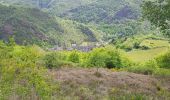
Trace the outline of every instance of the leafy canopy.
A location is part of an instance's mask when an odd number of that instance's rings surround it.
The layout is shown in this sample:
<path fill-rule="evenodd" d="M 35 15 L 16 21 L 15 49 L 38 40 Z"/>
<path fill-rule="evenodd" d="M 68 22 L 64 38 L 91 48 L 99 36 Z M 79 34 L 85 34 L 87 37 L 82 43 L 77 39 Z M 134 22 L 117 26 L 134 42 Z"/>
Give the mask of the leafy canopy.
<path fill-rule="evenodd" d="M 142 7 L 143 9 L 143 17 L 149 20 L 150 22 L 158 27 L 160 27 L 160 29 L 164 31 L 167 35 L 170 35 L 170 21 L 169 23 L 170 19 L 170 0 L 156 0 L 152 1 L 146 1 L 144 2 Z"/>

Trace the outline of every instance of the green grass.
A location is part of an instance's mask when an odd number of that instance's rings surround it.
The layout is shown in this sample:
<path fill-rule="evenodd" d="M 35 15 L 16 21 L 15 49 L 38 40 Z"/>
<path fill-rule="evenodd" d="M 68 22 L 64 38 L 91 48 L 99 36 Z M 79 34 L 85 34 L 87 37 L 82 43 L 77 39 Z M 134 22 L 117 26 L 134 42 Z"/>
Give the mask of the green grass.
<path fill-rule="evenodd" d="M 157 40 L 147 39 L 143 41 L 142 42 L 140 45 L 141 46 L 146 46 L 150 48 L 155 48 L 162 47 L 166 47 L 170 45 L 169 42 L 170 41 L 164 40 Z"/>
<path fill-rule="evenodd" d="M 145 62 L 151 60 L 156 57 L 162 53 L 166 52 L 168 49 L 168 47 L 159 47 L 161 48 L 157 48 L 145 50 L 135 50 L 128 52 L 127 53 L 128 58 L 135 62 L 140 63 Z"/>
<path fill-rule="evenodd" d="M 137 63 L 142 63 L 153 59 L 159 55 L 167 51 L 170 45 L 169 41 L 165 39 L 145 39 L 142 41 L 141 42 L 139 46 L 141 47 L 145 47 L 149 48 L 145 50 L 139 49 L 135 49 L 129 52 L 127 52 L 127 54 L 128 58 Z"/>

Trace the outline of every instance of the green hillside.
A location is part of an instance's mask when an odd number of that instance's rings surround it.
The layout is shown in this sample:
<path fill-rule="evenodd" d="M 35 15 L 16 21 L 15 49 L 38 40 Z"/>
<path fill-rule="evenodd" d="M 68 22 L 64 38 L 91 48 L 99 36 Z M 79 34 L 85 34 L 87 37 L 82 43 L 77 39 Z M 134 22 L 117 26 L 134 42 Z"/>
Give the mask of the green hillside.
<path fill-rule="evenodd" d="M 46 13 L 39 10 L 40 9 L 32 8 L 15 7 L 9 6 L 9 7 L 2 5 L 0 5 L 0 13 L 1 11 L 0 20 L 0 39 L 6 40 L 7 41 L 9 36 L 14 35 L 15 39 L 18 44 L 37 44 L 42 46 L 53 45 L 64 45 L 62 44 L 68 45 L 72 42 L 81 43 L 84 41 L 90 41 L 94 42 L 98 40 L 96 36 L 99 32 L 96 31 L 82 24 L 74 22 L 75 21 L 65 20 L 51 16 Z"/>
<path fill-rule="evenodd" d="M 129 19 L 135 19 L 139 17 L 140 15 L 140 5 L 142 1 L 142 0 L 100 0 L 0 0 L 0 2 L 7 4 L 17 5 L 31 7 L 46 8 L 49 13 L 55 14 L 58 16 L 64 17 L 67 18 L 81 22 L 87 23 L 91 22 L 98 23 L 112 23 L 116 20 Z"/>
<path fill-rule="evenodd" d="M 67 22 L 66 22 L 67 24 L 69 19 L 71 24 L 73 22 L 83 23 L 89 26 L 95 27 L 95 29 L 101 31 L 105 34 L 104 38 L 101 38 L 105 41 L 109 41 L 111 39 L 117 40 L 117 37 L 127 36 L 131 36 L 135 34 L 142 33 L 143 29 L 141 30 L 141 27 L 145 27 L 139 24 L 142 24 L 136 21 L 141 18 L 141 10 L 140 5 L 142 2 L 142 0 L 0 0 L 2 4 L 19 6 L 23 7 L 34 8 L 38 8 L 42 11 L 47 13 L 52 16 L 56 16 L 61 18 L 62 19 L 68 19 Z M 67 27 L 63 27 L 69 30 L 66 31 L 72 34 L 77 32 L 78 31 L 76 28 L 79 27 L 74 24 L 74 25 L 70 26 L 73 28 L 70 31 Z M 73 35 L 72 40 L 73 39 L 78 39 Z M 72 30 L 77 31 L 75 32 L 71 32 Z M 66 39 L 67 37 L 71 35 L 67 35 L 66 34 Z M 80 37 L 83 38 L 79 36 L 78 40 L 80 40 Z M 144 29 L 144 31 L 147 30 L 149 29 Z M 43 27 L 44 31 L 48 31 L 44 29 Z M 54 37 L 58 37 L 60 36 L 56 36 Z M 68 25 L 72 25 L 70 24 L 68 24 Z M 78 32 L 78 33 L 82 33 L 80 32 Z M 99 33 L 101 32 L 96 32 Z"/>
<path fill-rule="evenodd" d="M 25 6 L 33 7 L 37 7 L 37 0 L 0 0 L 0 3 L 8 5 L 12 5 Z"/>
<path fill-rule="evenodd" d="M 108 24 L 113 23 L 118 20 L 133 19 L 137 19 L 140 15 L 140 10 L 139 5 L 141 4 L 141 0 L 135 2 L 131 0 L 97 0 L 97 1 L 87 5 L 83 5 L 73 9 L 68 10 L 68 11 L 61 14 L 62 17 L 71 18 L 69 19 L 75 20 L 80 22 L 89 23 L 106 23 Z"/>
<path fill-rule="evenodd" d="M 2 4 L 6 5 L 19 6 L 14 12 L 18 12 L 12 15 L 13 19 L 18 18 L 17 23 L 22 23 L 22 21 L 26 22 L 27 26 L 26 27 L 30 26 L 35 29 L 27 28 L 23 27 L 21 24 L 15 25 L 16 23 L 11 23 L 15 26 L 21 25 L 19 30 L 18 28 L 16 34 L 22 34 L 23 38 L 19 39 L 15 39 L 19 42 L 26 40 L 25 42 L 30 44 L 29 41 L 29 37 L 33 37 L 33 41 L 41 45 L 48 45 L 46 44 L 55 45 L 70 45 L 70 43 L 75 43 L 80 44 L 84 42 L 95 42 L 102 39 L 105 42 L 109 42 L 117 45 L 118 44 L 123 43 L 118 47 L 129 49 L 129 44 L 123 42 L 128 38 L 131 39 L 132 37 L 135 38 L 135 35 L 142 34 L 150 34 L 155 28 L 151 26 L 149 22 L 140 20 L 141 16 L 141 10 L 140 3 L 141 5 L 143 0 L 92 0 L 39 0 L 0 0 Z M 11 26 L 6 21 L 7 25 L 1 26 L 1 32 L 5 33 L 3 28 L 5 27 L 10 28 Z M 2 38 L 6 40 L 7 35 L 3 35 Z M 39 33 L 38 36 L 36 35 L 33 36 L 34 33 Z M 25 7 L 22 11 L 20 7 Z M 41 14 L 31 14 L 37 12 Z M 132 38 L 132 43 L 135 43 Z M 33 33 L 32 35 L 26 33 Z M 30 13 L 24 13 L 28 11 Z M 10 17 L 8 15 L 3 15 Z M 35 9 L 35 11 L 32 10 Z"/>

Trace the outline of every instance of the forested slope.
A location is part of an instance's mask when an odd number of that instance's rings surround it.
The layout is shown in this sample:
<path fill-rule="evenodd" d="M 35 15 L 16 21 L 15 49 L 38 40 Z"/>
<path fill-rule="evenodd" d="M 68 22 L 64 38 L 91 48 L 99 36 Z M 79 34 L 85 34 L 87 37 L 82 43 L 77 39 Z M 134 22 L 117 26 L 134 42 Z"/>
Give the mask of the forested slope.
<path fill-rule="evenodd" d="M 0 38 L 4 40 L 8 40 L 8 36 L 9 37 L 13 35 L 15 39 L 18 44 L 37 44 L 42 46 L 45 45 L 64 45 L 62 44 L 68 45 L 72 42 L 82 43 L 84 41 L 93 41 L 93 42 L 97 41 L 97 39 L 95 35 L 99 33 L 98 32 L 82 24 L 74 22 L 75 21 L 66 20 L 52 16 L 36 8 L 32 8 L 16 7 L 0 5 L 0 13 L 1 11 L 0 18 Z"/>

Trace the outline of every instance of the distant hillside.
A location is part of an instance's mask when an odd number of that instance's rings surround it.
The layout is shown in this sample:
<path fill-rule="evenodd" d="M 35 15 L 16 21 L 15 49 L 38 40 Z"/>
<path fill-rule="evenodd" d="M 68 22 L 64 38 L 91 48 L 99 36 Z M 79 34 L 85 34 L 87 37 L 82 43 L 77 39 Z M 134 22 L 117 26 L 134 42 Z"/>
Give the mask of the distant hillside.
<path fill-rule="evenodd" d="M 31 7 L 37 7 L 37 1 L 39 0 L 0 0 L 0 2 L 1 4 L 12 5 L 27 6 L 28 8 L 28 6 Z"/>
<path fill-rule="evenodd" d="M 79 7 L 72 9 L 69 10 L 61 14 L 61 17 L 65 17 L 70 19 L 85 23 L 92 23 L 90 22 L 97 23 L 101 23 L 110 24 L 116 22 L 118 20 L 132 19 L 136 19 L 140 17 L 140 5 L 142 1 L 143 0 L 136 0 L 138 1 L 130 0 L 98 0 L 95 2 L 91 3 L 87 5 L 80 5 Z"/>
<path fill-rule="evenodd" d="M 75 8 L 81 5 L 85 5 L 91 3 L 91 2 L 95 2 L 97 0 L 0 0 L 1 3 L 9 5 L 15 5 L 22 6 L 31 7 L 35 7 L 44 8 L 53 9 L 57 11 L 56 13 L 61 13 L 68 10 Z"/>
<path fill-rule="evenodd" d="M 140 15 L 140 5 L 142 2 L 142 0 L 0 0 L 0 2 L 2 2 L 8 4 L 18 5 L 30 7 L 46 8 L 48 11 L 61 17 L 69 18 L 70 19 L 85 23 L 93 22 L 98 23 L 112 23 L 116 20 L 129 19 L 137 19 Z"/>
<path fill-rule="evenodd" d="M 50 8 L 51 4 L 56 0 L 0 0 L 1 3 L 8 5 L 24 6 L 27 7 L 33 7 L 36 8 L 34 7 L 41 8 Z"/>
<path fill-rule="evenodd" d="M 77 23 L 73 21 L 68 20 L 64 20 L 60 18 L 56 18 L 51 16 L 46 13 L 39 10 L 40 9 L 32 8 L 15 7 L 9 6 L 9 7 L 2 5 L 0 5 L 0 13 L 1 11 L 0 18 L 0 39 L 6 40 L 7 41 L 9 36 L 14 35 L 15 39 L 18 44 L 37 44 L 42 46 L 63 45 L 69 46 L 72 42 L 81 43 L 85 41 L 90 41 L 94 42 L 98 40 L 96 36 L 99 32 L 96 31 L 82 24 Z"/>
<path fill-rule="evenodd" d="M 24 9 L 29 8 L 29 10 L 31 10 L 30 8 L 38 10 L 38 9 L 42 11 L 38 11 L 44 14 L 43 17 L 48 16 L 54 16 L 49 18 L 51 19 L 46 19 L 42 21 L 37 21 L 37 17 L 39 19 L 43 18 L 40 16 L 35 16 L 30 13 L 28 16 L 32 19 L 32 18 L 35 20 L 30 20 L 32 21 L 25 19 L 30 23 L 37 23 L 38 32 L 45 33 L 45 36 L 49 38 L 50 43 L 50 44 L 55 45 L 57 44 L 62 45 L 68 45 L 71 43 L 76 41 L 79 44 L 83 42 L 84 41 L 96 41 L 100 39 L 98 35 L 102 36 L 104 32 L 104 38 L 101 39 L 106 42 L 111 41 L 115 41 L 120 40 L 120 38 L 126 39 L 127 38 L 131 37 L 136 34 L 143 33 L 148 33 L 150 30 L 150 24 L 148 23 L 142 22 L 138 22 L 138 21 L 141 17 L 141 12 L 140 3 L 141 5 L 143 0 L 0 0 L 0 2 L 4 5 L 12 5 L 22 7 L 24 7 Z M 22 18 L 23 17 L 19 14 L 25 15 L 23 10 L 23 12 L 18 14 L 18 18 Z M 29 32 L 30 32 L 31 31 L 27 29 L 23 29 L 28 31 Z M 53 18 L 55 15 L 57 18 Z M 47 20 L 52 20 L 51 22 Z M 54 26 L 56 27 L 58 28 L 54 28 Z M 36 39 L 34 40 L 38 40 L 40 39 Z M 53 25 L 56 24 L 57 22 L 57 25 Z"/>

